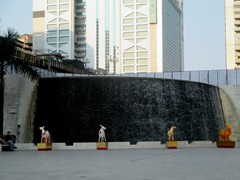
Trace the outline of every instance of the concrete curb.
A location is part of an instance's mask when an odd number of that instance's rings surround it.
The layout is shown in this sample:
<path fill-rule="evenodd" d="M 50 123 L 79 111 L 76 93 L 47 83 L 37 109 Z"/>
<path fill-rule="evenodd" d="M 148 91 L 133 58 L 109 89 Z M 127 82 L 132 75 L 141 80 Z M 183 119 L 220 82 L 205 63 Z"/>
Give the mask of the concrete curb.
<path fill-rule="evenodd" d="M 136 144 L 132 145 L 128 142 L 108 142 L 108 149 L 135 149 L 154 148 L 164 149 L 166 148 L 166 144 L 161 144 L 161 142 L 157 141 L 146 141 L 144 142 L 137 142 Z M 96 143 L 94 142 L 90 142 L 88 143 L 73 143 L 73 145 L 72 146 L 68 146 L 64 143 L 53 143 L 53 150 L 88 150 L 95 150 L 96 148 Z M 195 141 L 191 143 L 188 143 L 188 141 L 177 141 L 178 145 L 178 148 L 216 148 L 216 142 L 206 141 Z M 31 143 L 16 143 L 15 145 L 17 146 L 17 150 L 37 150 L 37 146 L 35 144 Z M 240 142 L 238 141 L 235 148 L 239 148 L 240 146 Z"/>

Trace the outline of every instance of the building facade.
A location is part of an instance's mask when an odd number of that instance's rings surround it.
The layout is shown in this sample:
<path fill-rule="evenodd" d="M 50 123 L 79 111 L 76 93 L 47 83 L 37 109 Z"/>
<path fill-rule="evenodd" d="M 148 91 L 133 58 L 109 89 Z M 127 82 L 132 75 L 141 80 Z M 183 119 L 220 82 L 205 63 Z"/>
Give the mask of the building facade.
<path fill-rule="evenodd" d="M 225 38 L 226 46 L 225 44 L 226 50 L 226 65 L 227 69 L 239 69 L 240 67 L 240 0 L 225 0 Z"/>
<path fill-rule="evenodd" d="M 67 59 L 78 59 L 86 62 L 86 66 L 90 68 L 116 74 L 125 73 L 155 72 L 178 71 L 183 71 L 183 4 L 182 0 L 34 0 L 33 7 L 33 50 L 37 52 L 41 50 L 60 53 Z"/>

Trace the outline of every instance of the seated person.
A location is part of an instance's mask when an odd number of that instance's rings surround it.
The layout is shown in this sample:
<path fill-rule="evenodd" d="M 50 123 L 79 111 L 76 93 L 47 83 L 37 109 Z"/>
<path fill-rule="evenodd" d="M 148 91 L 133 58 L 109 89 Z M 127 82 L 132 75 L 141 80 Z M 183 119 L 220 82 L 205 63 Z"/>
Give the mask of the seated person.
<path fill-rule="evenodd" d="M 9 144 L 11 148 L 11 150 L 17 149 L 16 148 L 14 144 L 13 137 L 10 132 L 9 130 L 7 133 L 8 134 L 4 136 L 4 140 L 8 143 L 6 144 Z"/>

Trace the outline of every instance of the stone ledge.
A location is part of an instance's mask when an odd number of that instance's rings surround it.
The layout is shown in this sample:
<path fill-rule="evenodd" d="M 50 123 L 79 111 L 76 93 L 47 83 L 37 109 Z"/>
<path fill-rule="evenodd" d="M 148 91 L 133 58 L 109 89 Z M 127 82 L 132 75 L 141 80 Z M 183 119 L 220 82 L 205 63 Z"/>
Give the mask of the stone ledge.
<path fill-rule="evenodd" d="M 108 149 L 132 149 L 155 148 L 164 149 L 166 148 L 166 144 L 162 144 L 158 141 L 140 141 L 133 145 L 132 145 L 128 142 L 108 142 Z M 90 150 L 95 150 L 96 148 L 96 142 L 91 142 L 87 143 L 73 143 L 73 145 L 72 146 L 68 146 L 64 143 L 53 143 L 53 150 L 85 150 L 83 149 Z M 178 145 L 178 148 L 216 148 L 216 142 L 206 141 L 195 141 L 191 143 L 188 143 L 188 141 L 177 141 Z M 37 150 L 37 146 L 35 144 L 31 143 L 16 143 L 17 149 L 15 150 Z M 240 142 L 236 142 L 236 144 L 235 148 L 240 148 Z"/>

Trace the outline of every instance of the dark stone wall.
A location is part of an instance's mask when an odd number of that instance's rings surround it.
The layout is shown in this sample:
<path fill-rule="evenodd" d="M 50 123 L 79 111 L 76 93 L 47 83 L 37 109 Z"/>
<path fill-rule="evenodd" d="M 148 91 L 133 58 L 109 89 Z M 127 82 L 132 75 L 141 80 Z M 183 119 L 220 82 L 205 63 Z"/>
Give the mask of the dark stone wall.
<path fill-rule="evenodd" d="M 70 145 L 73 142 L 96 142 L 98 139 L 99 124 L 106 126 L 106 136 L 108 142 L 127 141 L 134 143 L 138 141 L 160 141 L 165 142 L 167 139 L 167 132 L 172 125 L 176 126 L 175 139 L 180 140 L 194 141 L 205 140 L 216 141 L 218 138 L 218 131 L 224 128 L 224 121 L 218 88 L 214 86 L 192 82 L 162 79 L 142 78 L 120 77 L 84 77 L 68 78 L 51 78 L 41 79 L 39 83 L 37 106 L 34 127 L 34 143 L 40 142 L 40 132 L 39 127 L 45 125 L 52 135 L 54 142 L 65 142 Z"/>

